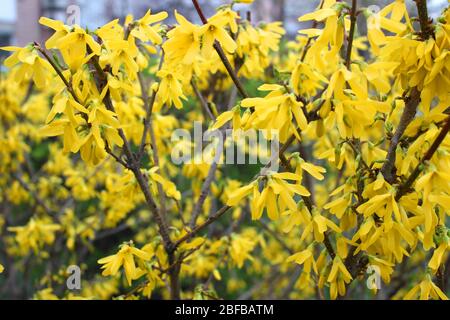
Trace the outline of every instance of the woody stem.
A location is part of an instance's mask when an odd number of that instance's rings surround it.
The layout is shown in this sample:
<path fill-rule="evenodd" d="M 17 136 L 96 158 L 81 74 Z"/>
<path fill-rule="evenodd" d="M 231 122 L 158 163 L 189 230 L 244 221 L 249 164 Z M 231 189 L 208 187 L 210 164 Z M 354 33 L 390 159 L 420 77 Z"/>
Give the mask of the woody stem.
<path fill-rule="evenodd" d="M 349 68 L 351 63 L 351 58 L 353 43 L 356 26 L 357 16 L 357 0 L 352 0 L 352 6 L 350 16 L 351 24 L 349 34 L 348 45 L 346 55 L 346 62 L 345 64 L 347 68 Z"/>

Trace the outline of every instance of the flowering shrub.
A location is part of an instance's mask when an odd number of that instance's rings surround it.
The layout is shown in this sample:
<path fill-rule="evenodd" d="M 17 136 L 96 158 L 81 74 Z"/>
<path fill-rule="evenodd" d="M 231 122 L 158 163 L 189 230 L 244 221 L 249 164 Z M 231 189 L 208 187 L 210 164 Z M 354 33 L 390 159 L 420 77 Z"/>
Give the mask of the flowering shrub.
<path fill-rule="evenodd" d="M 4 297 L 127 299 L 147 298 L 196 299 L 242 298 L 335 298 L 339 297 L 413 299 L 447 299 L 449 232 L 446 226 L 450 208 L 449 104 L 450 84 L 450 10 L 445 10 L 436 22 L 428 18 L 426 0 L 416 0 L 417 16 L 410 16 L 403 0 L 393 1 L 376 13 L 358 5 L 332 0 L 323 0 L 318 10 L 298 18 L 313 23 L 311 28 L 300 30 L 295 40 L 286 40 L 281 22 L 256 24 L 233 10 L 234 3 L 220 7 L 212 17 L 205 17 L 199 2 L 192 0 L 202 23 L 197 25 L 175 10 L 176 25 L 163 24 L 168 14 L 148 11 L 140 20 L 128 16 L 122 25 L 117 19 L 93 31 L 42 17 L 40 23 L 54 31 L 45 44 L 32 43 L 23 48 L 4 47 L 12 53 L 4 62 L 9 71 L 1 75 L 0 90 L 0 235 L 0 283 Z M 267 140 L 279 139 L 281 147 L 261 171 L 259 166 L 225 164 L 204 160 L 174 164 L 173 152 L 198 148 L 197 143 L 175 141 L 172 134 L 179 128 L 192 130 L 194 121 L 201 121 L 204 128 L 218 131 L 224 145 L 249 129 L 268 130 Z M 67 267 L 78 264 L 82 272 L 82 288 L 73 292 L 66 287 Z M 356 20 L 366 21 L 367 34 L 360 33 Z M 247 155 L 262 153 L 259 146 L 246 148 Z M 232 136 L 223 136 L 226 129 L 232 129 Z M 275 162 L 280 168 L 276 171 L 270 166 Z"/>

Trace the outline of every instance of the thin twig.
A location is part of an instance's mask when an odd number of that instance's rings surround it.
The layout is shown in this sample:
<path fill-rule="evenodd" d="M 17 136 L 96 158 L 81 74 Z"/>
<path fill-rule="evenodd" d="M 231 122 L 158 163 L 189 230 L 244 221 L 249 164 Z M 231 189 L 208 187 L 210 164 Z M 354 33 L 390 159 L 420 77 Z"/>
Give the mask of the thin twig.
<path fill-rule="evenodd" d="M 383 165 L 381 171 L 384 177 L 388 182 L 392 184 L 395 180 L 395 159 L 397 147 L 405 131 L 408 126 L 413 120 L 416 114 L 417 108 L 420 102 L 420 93 L 415 86 L 411 91 L 410 95 L 406 102 L 399 124 L 391 140 L 387 155 L 386 160 Z"/>
<path fill-rule="evenodd" d="M 112 157 L 120 164 L 124 167 L 131 170 L 131 167 L 124 161 L 118 156 L 115 154 L 113 152 L 110 148 L 108 144 L 105 144 L 105 151 Z"/>
<path fill-rule="evenodd" d="M 347 51 L 345 64 L 348 70 L 350 68 L 351 62 L 351 57 L 352 51 L 355 32 L 356 27 L 357 15 L 357 0 L 352 0 L 352 6 L 350 16 L 351 24 L 349 34 Z"/>
<path fill-rule="evenodd" d="M 138 78 L 141 89 L 142 99 L 144 103 L 144 107 L 146 112 L 146 117 L 144 121 L 144 128 L 143 133 L 140 144 L 137 158 L 139 163 L 141 162 L 143 157 L 147 138 L 148 133 L 150 129 L 151 123 L 151 119 L 153 112 L 154 105 L 156 101 L 158 90 L 154 90 L 150 99 L 147 92 L 144 78 L 141 72 L 138 72 Z M 162 67 L 164 58 L 164 54 L 163 52 L 158 68 L 159 71 Z"/>
<path fill-rule="evenodd" d="M 122 128 L 118 128 L 119 135 L 124 143 L 124 151 L 128 161 L 128 164 L 132 170 L 139 185 L 143 193 L 149 208 L 152 213 L 159 228 L 159 232 L 162 238 L 165 247 L 168 252 L 171 250 L 172 244 L 169 233 L 169 229 L 162 215 L 161 215 L 150 191 L 147 179 L 144 176 L 134 154 L 133 153 L 129 142 Z M 97 56 L 95 56 L 90 60 L 97 74 L 98 78 L 96 84 L 99 90 L 102 91 L 107 83 L 107 75 L 100 65 Z M 115 113 L 115 109 L 111 99 L 110 93 L 108 91 L 105 96 L 103 101 L 107 109 Z"/>

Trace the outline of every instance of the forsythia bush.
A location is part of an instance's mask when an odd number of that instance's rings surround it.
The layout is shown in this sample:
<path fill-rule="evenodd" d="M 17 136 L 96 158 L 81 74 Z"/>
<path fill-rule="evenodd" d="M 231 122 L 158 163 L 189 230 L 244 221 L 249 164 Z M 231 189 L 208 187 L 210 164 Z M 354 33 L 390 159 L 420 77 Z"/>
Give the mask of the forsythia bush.
<path fill-rule="evenodd" d="M 410 17 L 404 0 L 393 1 L 377 13 L 362 7 L 355 1 L 324 0 L 318 9 L 299 18 L 313 26 L 299 31 L 295 40 L 286 40 L 281 22 L 257 24 L 232 8 L 237 1 L 219 8 L 214 16 L 206 18 L 198 1 L 192 0 L 202 22 L 196 25 L 175 10 L 176 25 L 163 24 L 169 14 L 148 12 L 139 20 L 128 16 L 122 25 L 117 19 L 93 31 L 42 17 L 40 23 L 54 31 L 45 44 L 32 43 L 23 48 L 5 47 L 12 54 L 3 62 L 9 72 L 1 74 L 0 89 L 0 286 L 2 296 L 43 299 L 136 299 L 140 298 L 203 299 L 238 298 L 340 298 L 447 299 L 450 233 L 446 225 L 450 211 L 450 108 L 450 10 L 445 10 L 436 21 L 429 19 L 425 0 L 416 0 L 415 15 Z M 194 130 L 195 120 L 223 135 L 227 128 L 234 130 L 228 140 L 237 139 L 240 129 L 275 130 L 281 146 L 277 158 L 278 172 L 248 165 L 228 165 L 204 160 L 176 164 L 171 159 L 179 142 L 171 138 L 176 129 Z M 82 283 L 78 291 L 65 287 L 70 265 L 80 266 Z M 198 147 L 194 141 L 181 146 L 184 151 Z M 263 152 L 256 148 L 247 148 L 248 155 Z"/>

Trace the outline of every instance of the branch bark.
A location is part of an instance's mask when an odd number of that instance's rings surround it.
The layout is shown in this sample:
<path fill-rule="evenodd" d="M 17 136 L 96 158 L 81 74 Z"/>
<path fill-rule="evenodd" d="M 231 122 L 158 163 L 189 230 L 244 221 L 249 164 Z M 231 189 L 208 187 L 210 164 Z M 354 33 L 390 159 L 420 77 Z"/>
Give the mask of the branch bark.
<path fill-rule="evenodd" d="M 247 94 L 234 69 L 226 56 L 220 43 L 216 40 L 214 43 L 214 48 L 218 54 L 228 73 L 238 90 L 243 98 L 248 98 L 248 94 Z M 192 0 L 194 6 L 203 24 L 207 24 L 208 20 L 204 14 L 202 9 L 197 0 Z"/>
<path fill-rule="evenodd" d="M 417 108 L 420 102 L 420 93 L 415 86 L 411 91 L 411 93 L 407 101 L 398 126 L 391 141 L 386 160 L 383 165 L 381 171 L 386 181 L 392 184 L 395 180 L 396 175 L 395 171 L 395 159 L 397 147 L 405 131 L 408 126 L 413 120 L 416 114 Z"/>

